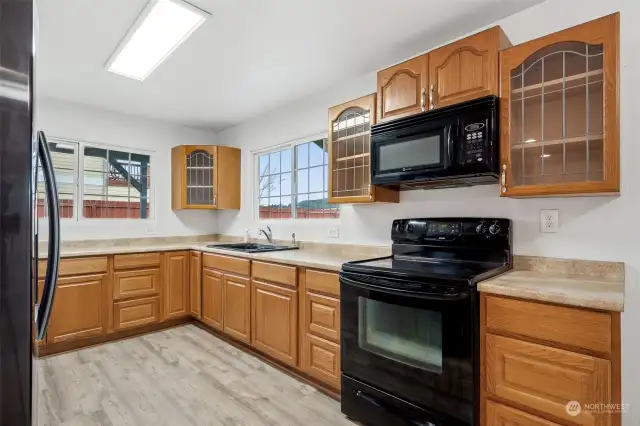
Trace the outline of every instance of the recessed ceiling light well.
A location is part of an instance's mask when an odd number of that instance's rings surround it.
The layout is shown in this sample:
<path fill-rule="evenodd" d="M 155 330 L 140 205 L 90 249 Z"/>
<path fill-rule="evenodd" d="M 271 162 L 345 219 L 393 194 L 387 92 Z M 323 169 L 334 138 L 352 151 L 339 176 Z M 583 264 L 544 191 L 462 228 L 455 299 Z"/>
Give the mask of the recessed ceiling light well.
<path fill-rule="evenodd" d="M 147 77 L 207 19 L 210 14 L 196 7 L 181 0 L 150 0 L 111 56 L 106 65 L 108 71 L 141 81 Z"/>

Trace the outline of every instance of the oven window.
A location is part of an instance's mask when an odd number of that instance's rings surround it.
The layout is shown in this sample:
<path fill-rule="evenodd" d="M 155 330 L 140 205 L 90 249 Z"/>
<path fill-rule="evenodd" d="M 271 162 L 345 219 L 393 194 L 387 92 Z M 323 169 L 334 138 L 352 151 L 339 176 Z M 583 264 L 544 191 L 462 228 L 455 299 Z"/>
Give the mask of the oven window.
<path fill-rule="evenodd" d="M 403 142 L 393 143 L 379 146 L 378 163 L 378 170 L 380 171 L 400 169 L 409 167 L 437 165 L 441 163 L 441 136 L 440 134 L 418 139 L 410 139 Z"/>
<path fill-rule="evenodd" d="M 442 314 L 438 312 L 413 308 L 381 302 L 363 297 L 359 297 L 358 303 L 359 311 L 359 346 L 363 349 L 398 362 L 434 372 L 440 374 L 442 370 Z"/>

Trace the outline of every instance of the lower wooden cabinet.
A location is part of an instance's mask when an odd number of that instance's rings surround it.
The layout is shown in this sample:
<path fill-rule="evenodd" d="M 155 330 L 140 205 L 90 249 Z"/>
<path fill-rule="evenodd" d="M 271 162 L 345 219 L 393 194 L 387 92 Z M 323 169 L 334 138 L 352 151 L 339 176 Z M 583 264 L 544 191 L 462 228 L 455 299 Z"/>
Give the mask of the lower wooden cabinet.
<path fill-rule="evenodd" d="M 224 274 L 223 307 L 223 331 L 230 336 L 246 343 L 250 343 L 251 337 L 251 313 L 250 309 L 251 303 L 251 296 L 250 279 L 246 277 Z"/>
<path fill-rule="evenodd" d="M 46 338 L 46 344 L 62 342 L 82 338 L 92 337 L 106 333 L 108 321 L 107 305 L 104 301 L 106 296 L 107 275 L 90 275 L 63 277 L 59 278 L 55 295 L 50 322 Z"/>
<path fill-rule="evenodd" d="M 305 316 L 306 332 L 337 342 L 340 340 L 340 302 L 337 298 L 317 294 L 307 291 L 305 297 L 306 301 L 305 308 Z"/>
<path fill-rule="evenodd" d="M 590 356 L 500 336 L 490 334 L 486 335 L 486 373 L 489 378 L 486 388 L 489 393 L 505 400 L 532 408 L 538 412 L 581 425 L 609 425 L 608 416 L 583 410 L 576 414 L 567 412 L 566 408 L 569 401 L 577 401 L 583 404 L 607 404 L 611 402 L 611 369 L 609 361 Z"/>
<path fill-rule="evenodd" d="M 298 295 L 296 289 L 288 288 L 278 285 L 255 280 L 252 283 L 252 312 L 251 345 L 265 353 L 291 366 L 298 366 Z"/>
<path fill-rule="evenodd" d="M 223 290 L 224 286 L 222 273 L 207 269 L 202 270 L 202 305 L 201 320 L 206 324 L 219 331 L 223 331 Z"/>
<path fill-rule="evenodd" d="M 558 424 L 540 418 L 513 408 L 508 407 L 491 401 L 488 401 L 486 405 L 486 417 L 485 426 L 559 426 Z"/>
<path fill-rule="evenodd" d="M 160 305 L 160 300 L 159 296 L 115 302 L 114 305 L 114 330 L 122 330 L 160 322 L 161 318 Z"/>
<path fill-rule="evenodd" d="M 165 268 L 163 276 L 164 286 L 164 318 L 168 319 L 173 318 L 180 318 L 190 315 L 189 290 L 190 285 L 189 278 L 189 263 L 190 259 L 188 251 L 179 251 L 177 252 L 168 252 L 164 254 L 165 258 Z"/>
<path fill-rule="evenodd" d="M 160 292 L 160 268 L 151 268 L 149 269 L 139 269 L 115 272 L 114 275 L 114 300 L 124 299 L 125 298 L 144 297 L 156 295 Z"/>
<path fill-rule="evenodd" d="M 189 308 L 191 316 L 198 319 L 201 319 L 202 299 L 201 300 L 202 293 L 202 260 L 201 262 L 202 252 L 192 251 L 190 253 L 189 280 Z"/>
<path fill-rule="evenodd" d="M 340 366 L 340 348 L 339 344 L 313 335 L 314 334 L 306 333 L 302 347 L 301 362 L 301 367 L 304 372 L 336 389 L 340 389 L 340 377 L 341 373 Z"/>

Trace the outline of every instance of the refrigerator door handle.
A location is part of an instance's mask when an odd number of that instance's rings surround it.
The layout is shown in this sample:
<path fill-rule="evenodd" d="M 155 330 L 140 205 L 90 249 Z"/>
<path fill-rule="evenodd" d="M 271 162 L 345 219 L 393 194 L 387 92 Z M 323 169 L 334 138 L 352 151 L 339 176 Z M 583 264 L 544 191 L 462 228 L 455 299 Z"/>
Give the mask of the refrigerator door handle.
<path fill-rule="evenodd" d="M 60 258 L 60 209 L 59 205 L 57 185 L 53 168 L 49 147 L 44 133 L 40 130 L 37 135 L 38 141 L 38 152 L 44 176 L 46 196 L 48 203 L 48 212 L 49 216 L 48 221 L 49 228 L 47 265 L 42 296 L 36 312 L 36 325 L 37 339 L 42 340 L 45 336 L 49 323 L 58 277 L 58 273 Z"/>

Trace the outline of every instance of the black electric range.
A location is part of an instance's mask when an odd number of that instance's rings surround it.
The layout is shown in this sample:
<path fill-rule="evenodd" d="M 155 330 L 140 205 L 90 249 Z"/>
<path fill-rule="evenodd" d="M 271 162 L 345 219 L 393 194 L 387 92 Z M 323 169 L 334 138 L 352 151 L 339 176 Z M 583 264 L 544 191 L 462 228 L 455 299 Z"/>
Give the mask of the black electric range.
<path fill-rule="evenodd" d="M 483 218 L 396 219 L 392 225 L 392 256 L 345 263 L 340 273 L 341 293 L 341 325 L 342 413 L 365 425 L 476 426 L 479 418 L 479 300 L 475 283 L 512 269 L 512 225 L 509 219 Z"/>

